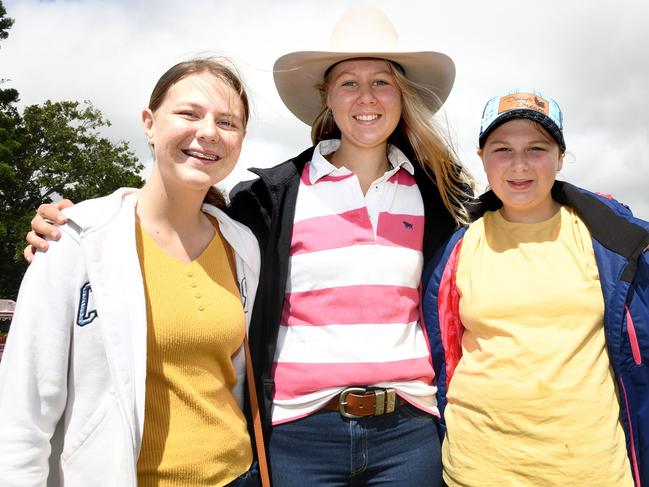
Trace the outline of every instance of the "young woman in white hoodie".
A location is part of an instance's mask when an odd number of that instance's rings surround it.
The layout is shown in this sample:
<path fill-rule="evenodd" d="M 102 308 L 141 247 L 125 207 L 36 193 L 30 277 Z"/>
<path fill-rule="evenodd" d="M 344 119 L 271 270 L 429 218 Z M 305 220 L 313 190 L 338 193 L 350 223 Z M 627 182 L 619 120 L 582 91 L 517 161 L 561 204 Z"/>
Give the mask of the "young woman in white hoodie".
<path fill-rule="evenodd" d="M 229 218 L 217 207 L 224 201 L 212 187 L 228 175 L 237 163 L 249 116 L 248 96 L 237 74 L 226 63 L 213 59 L 198 59 L 174 65 L 160 78 L 142 115 L 143 127 L 156 159 L 151 176 L 140 190 L 123 188 L 106 197 L 87 201 L 66 210 L 67 223 L 61 229 L 61 240 L 51 243 L 50 252 L 36 256 L 23 281 L 0 370 L 0 467 L 2 486 L 66 485 L 73 486 L 257 485 L 257 474 L 251 470 L 253 454 L 242 406 L 245 361 L 242 346 L 258 280 L 259 252 L 256 239 L 247 228 Z"/>

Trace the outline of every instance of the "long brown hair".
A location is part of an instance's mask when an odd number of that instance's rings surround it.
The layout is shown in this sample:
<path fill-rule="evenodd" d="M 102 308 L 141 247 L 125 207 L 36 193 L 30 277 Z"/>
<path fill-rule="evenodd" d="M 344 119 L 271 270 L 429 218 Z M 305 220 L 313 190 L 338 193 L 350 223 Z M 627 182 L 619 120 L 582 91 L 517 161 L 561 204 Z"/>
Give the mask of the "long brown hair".
<path fill-rule="evenodd" d="M 209 73 L 230 87 L 239 95 L 243 108 L 243 127 L 245 131 L 250 115 L 250 108 L 249 99 L 244 85 L 236 69 L 228 59 L 215 57 L 197 58 L 181 62 L 168 69 L 158 80 L 151 93 L 148 108 L 153 112 L 159 108 L 170 88 L 176 83 L 189 76 L 205 73 Z M 203 202 L 222 208 L 226 206 L 225 198 L 219 189 L 211 186 L 205 196 Z"/>
<path fill-rule="evenodd" d="M 401 91 L 402 112 L 399 124 L 389 138 L 389 142 L 408 154 L 414 154 L 415 159 L 436 185 L 446 208 L 458 224 L 470 223 L 470 218 L 464 205 L 473 198 L 474 181 L 467 169 L 462 166 L 446 131 L 440 128 L 434 118 L 434 114 L 442 105 L 437 96 L 430 90 L 409 80 L 400 67 L 386 60 L 397 87 Z M 314 144 L 326 139 L 340 138 L 341 133 L 327 105 L 327 93 L 331 71 L 330 69 L 322 83 L 315 87 L 320 93 L 323 107 L 312 124 L 311 137 Z"/>

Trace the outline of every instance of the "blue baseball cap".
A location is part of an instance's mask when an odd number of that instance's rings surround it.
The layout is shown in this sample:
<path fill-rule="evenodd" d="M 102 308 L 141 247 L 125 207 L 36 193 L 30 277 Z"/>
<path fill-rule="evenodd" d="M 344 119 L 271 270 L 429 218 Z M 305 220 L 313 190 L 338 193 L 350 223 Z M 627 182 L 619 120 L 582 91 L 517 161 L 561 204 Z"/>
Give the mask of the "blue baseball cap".
<path fill-rule="evenodd" d="M 489 134 L 500 125 L 512 119 L 527 119 L 537 122 L 551 134 L 563 151 L 567 150 L 563 134 L 563 116 L 558 104 L 550 98 L 544 95 L 539 90 L 526 88 L 517 88 L 490 99 L 485 106 L 482 117 L 479 138 L 479 147 L 483 148 Z"/>

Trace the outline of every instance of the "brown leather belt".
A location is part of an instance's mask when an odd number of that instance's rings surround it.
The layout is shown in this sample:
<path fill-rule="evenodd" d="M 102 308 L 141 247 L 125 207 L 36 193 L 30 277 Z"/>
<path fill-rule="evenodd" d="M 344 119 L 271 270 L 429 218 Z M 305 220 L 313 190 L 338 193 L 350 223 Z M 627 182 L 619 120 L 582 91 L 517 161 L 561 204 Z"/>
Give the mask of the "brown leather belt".
<path fill-rule="evenodd" d="M 344 417 L 354 419 L 370 416 L 377 416 L 394 412 L 397 406 L 407 404 L 404 399 L 396 395 L 395 389 L 391 388 L 383 388 L 350 387 L 345 389 L 339 394 L 334 397 L 323 406 L 323 409 L 337 411 Z"/>

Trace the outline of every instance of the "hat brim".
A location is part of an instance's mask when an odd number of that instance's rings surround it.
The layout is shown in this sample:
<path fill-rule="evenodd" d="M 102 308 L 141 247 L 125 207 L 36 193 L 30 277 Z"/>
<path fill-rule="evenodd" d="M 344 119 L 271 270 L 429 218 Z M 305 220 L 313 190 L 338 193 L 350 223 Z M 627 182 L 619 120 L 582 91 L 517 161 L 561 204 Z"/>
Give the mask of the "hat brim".
<path fill-rule="evenodd" d="M 341 61 L 357 58 L 373 58 L 393 61 L 401 66 L 409 80 L 426 88 L 433 92 L 439 100 L 439 105 L 428 107 L 434 112 L 438 110 L 448 97 L 455 79 L 455 65 L 449 57 L 442 53 L 426 51 L 418 52 L 358 52 L 300 51 L 287 54 L 278 58 L 274 65 L 273 71 L 276 88 L 286 107 L 299 119 L 310 127 L 321 109 L 321 97 L 315 86 L 322 82 L 328 68 Z"/>

